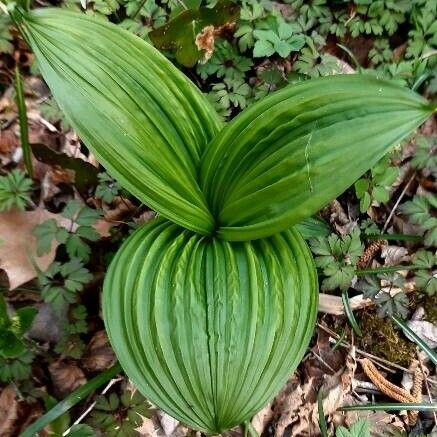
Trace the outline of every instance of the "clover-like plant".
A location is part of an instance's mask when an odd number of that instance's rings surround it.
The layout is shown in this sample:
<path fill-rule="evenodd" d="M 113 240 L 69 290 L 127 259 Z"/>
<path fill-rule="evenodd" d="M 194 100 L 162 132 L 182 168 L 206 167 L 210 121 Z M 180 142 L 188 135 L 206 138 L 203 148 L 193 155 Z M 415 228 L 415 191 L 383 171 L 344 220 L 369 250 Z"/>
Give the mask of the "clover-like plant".
<path fill-rule="evenodd" d="M 43 75 L 72 126 L 105 167 L 129 191 L 158 212 L 161 217 L 137 229 L 121 247 L 112 262 L 104 282 L 103 313 L 110 340 L 125 371 L 142 394 L 165 411 L 191 427 L 209 433 L 218 433 L 249 419 L 272 398 L 301 360 L 312 334 L 317 310 L 317 277 L 311 253 L 294 225 L 312 214 L 343 191 L 372 166 L 394 145 L 425 121 L 435 109 L 419 95 L 391 83 L 357 75 L 337 76 L 313 80 L 279 90 L 249 107 L 225 126 L 201 92 L 176 68 L 152 46 L 109 23 L 65 10 L 43 9 L 29 13 L 16 10 L 13 18 L 34 52 Z"/>

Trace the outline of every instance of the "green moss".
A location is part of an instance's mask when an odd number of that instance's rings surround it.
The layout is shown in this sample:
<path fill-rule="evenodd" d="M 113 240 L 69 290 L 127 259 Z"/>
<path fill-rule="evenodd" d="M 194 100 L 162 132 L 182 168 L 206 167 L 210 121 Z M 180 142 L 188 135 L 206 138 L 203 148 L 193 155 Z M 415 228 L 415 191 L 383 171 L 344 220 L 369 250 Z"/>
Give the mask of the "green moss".
<path fill-rule="evenodd" d="M 371 313 L 365 312 L 362 316 L 360 322 L 360 326 L 364 334 L 360 341 L 360 347 L 367 352 L 388 360 L 399 365 L 408 366 L 415 355 L 415 345 L 402 337 L 400 333 L 389 319 L 382 319 Z"/>
<path fill-rule="evenodd" d="M 429 296 L 431 295 L 424 295 L 422 304 L 425 311 L 425 319 L 430 322 L 436 324 L 437 324 L 437 295 Z"/>

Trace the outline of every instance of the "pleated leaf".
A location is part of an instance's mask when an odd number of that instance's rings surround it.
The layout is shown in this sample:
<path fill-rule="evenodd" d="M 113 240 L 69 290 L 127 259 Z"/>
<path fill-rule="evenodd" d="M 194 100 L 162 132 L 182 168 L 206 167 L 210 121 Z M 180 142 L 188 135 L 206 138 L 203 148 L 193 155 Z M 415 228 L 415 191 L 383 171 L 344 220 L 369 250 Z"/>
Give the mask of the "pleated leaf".
<path fill-rule="evenodd" d="M 29 14 L 14 15 L 35 55 L 41 71 L 55 98 L 80 137 L 109 171 L 129 191 L 142 201 L 175 223 L 204 234 L 210 233 L 214 225 L 213 220 L 197 182 L 200 159 L 206 145 L 221 127 L 217 114 L 197 88 L 159 52 L 141 39 L 114 25 L 82 14 L 57 8 L 37 10 Z"/>
<path fill-rule="evenodd" d="M 217 239 L 208 239 L 160 219 L 147 224 L 133 233 L 117 253 L 105 278 L 103 304 L 105 324 L 112 344 L 124 370 L 135 385 L 148 399 L 172 416 L 193 428 L 208 433 L 218 433 L 249 419 L 273 397 L 298 365 L 307 347 L 313 330 L 317 308 L 317 278 L 310 252 L 297 231 L 289 230 L 268 239 L 242 243 L 232 243 Z"/>
<path fill-rule="evenodd" d="M 368 76 L 358 75 L 338 75 L 309 81 L 288 87 L 253 105 L 238 116 L 219 133 L 209 146 L 202 162 L 201 185 L 217 222 L 219 237 L 228 240 L 247 240 L 269 236 L 288 228 L 314 213 L 352 184 L 393 146 L 401 141 L 432 114 L 433 109 L 421 96 L 397 85 Z"/>

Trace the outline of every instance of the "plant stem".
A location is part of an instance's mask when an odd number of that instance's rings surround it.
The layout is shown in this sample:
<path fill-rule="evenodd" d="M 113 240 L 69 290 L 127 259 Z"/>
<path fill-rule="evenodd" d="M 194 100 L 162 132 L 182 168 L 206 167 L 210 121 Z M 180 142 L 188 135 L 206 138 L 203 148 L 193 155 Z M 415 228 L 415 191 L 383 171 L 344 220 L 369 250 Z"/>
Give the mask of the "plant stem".
<path fill-rule="evenodd" d="M 23 158 L 26 169 L 30 177 L 33 178 L 33 170 L 31 156 L 31 150 L 29 141 L 28 124 L 27 114 L 24 95 L 24 90 L 23 86 L 22 79 L 18 66 L 16 66 L 15 71 L 15 81 L 16 101 L 18 109 L 19 124 L 20 130 L 20 135 L 21 145 L 23 153 Z"/>
<path fill-rule="evenodd" d="M 379 403 L 375 404 L 366 404 L 346 406 L 339 408 L 339 410 L 344 411 L 363 411 L 372 410 L 379 411 L 377 410 L 390 411 L 415 410 L 418 411 L 437 411 L 437 404 L 417 403 Z"/>
<path fill-rule="evenodd" d="M 320 388 L 317 396 L 318 412 L 319 424 L 322 437 L 328 437 L 328 433 L 327 424 L 323 408 L 323 388 Z"/>
<path fill-rule="evenodd" d="M 356 320 L 353 312 L 351 308 L 349 298 L 347 292 L 348 291 L 343 291 L 342 294 L 342 300 L 344 308 L 344 311 L 354 332 L 360 337 L 364 336 Z"/>
<path fill-rule="evenodd" d="M 367 238 L 369 240 L 387 240 L 406 241 L 414 241 L 419 242 L 423 240 L 423 236 L 404 234 L 375 234 L 373 235 L 368 235 Z"/>
<path fill-rule="evenodd" d="M 147 0 L 142 0 L 140 3 L 139 7 L 137 9 L 131 18 L 133 19 L 131 20 L 135 20 L 140 12 L 141 10 L 144 6 Z"/>
<path fill-rule="evenodd" d="M 421 266 L 413 265 L 409 265 L 401 266 L 403 265 L 400 265 L 396 266 L 381 267 L 375 268 L 369 268 L 356 270 L 355 273 L 357 276 L 361 276 L 369 274 L 371 274 L 388 273 L 401 271 L 406 270 L 417 270 L 422 268 Z"/>
<path fill-rule="evenodd" d="M 416 172 L 413 172 L 412 176 L 410 178 L 403 189 L 395 203 L 387 219 L 381 232 L 383 234 L 386 230 L 395 212 L 401 201 L 405 195 L 408 188 L 414 179 L 416 175 Z"/>

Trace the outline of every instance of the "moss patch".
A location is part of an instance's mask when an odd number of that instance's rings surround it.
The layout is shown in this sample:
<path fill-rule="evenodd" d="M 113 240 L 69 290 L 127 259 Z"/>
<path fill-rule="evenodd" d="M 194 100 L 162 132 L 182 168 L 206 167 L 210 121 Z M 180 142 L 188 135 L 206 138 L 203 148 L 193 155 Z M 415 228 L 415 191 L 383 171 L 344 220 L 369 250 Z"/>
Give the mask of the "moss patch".
<path fill-rule="evenodd" d="M 360 325 L 364 334 L 360 340 L 360 347 L 367 352 L 388 360 L 399 365 L 408 366 L 415 357 L 415 345 L 403 338 L 399 330 L 395 329 L 393 323 L 388 319 L 382 319 L 371 313 L 366 312 L 361 316 Z"/>

